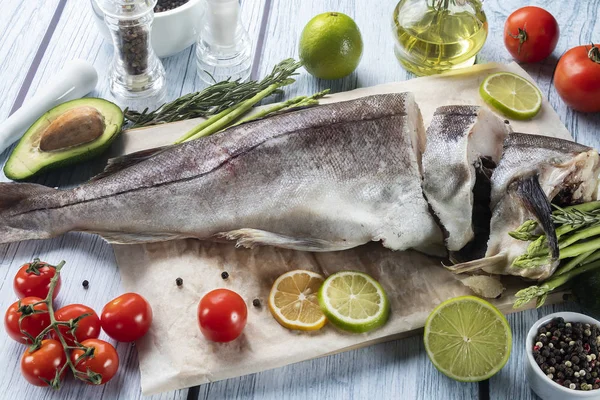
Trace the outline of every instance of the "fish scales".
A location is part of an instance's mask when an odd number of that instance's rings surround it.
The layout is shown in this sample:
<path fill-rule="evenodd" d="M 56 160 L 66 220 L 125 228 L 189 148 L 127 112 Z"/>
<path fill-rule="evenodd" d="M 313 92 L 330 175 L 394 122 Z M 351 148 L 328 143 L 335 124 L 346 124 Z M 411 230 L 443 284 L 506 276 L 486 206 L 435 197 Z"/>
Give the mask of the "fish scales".
<path fill-rule="evenodd" d="M 473 191 L 476 181 L 476 165 L 480 163 L 481 158 L 486 157 L 496 163 L 500 160 L 502 149 L 502 143 L 510 130 L 509 126 L 488 110 L 477 106 L 445 106 L 437 108 L 427 132 L 427 143 L 423 158 L 423 189 L 427 199 L 443 227 L 447 237 L 446 242 L 449 250 L 456 251 L 461 249 L 474 238 L 473 219 L 474 196 Z"/>
<path fill-rule="evenodd" d="M 189 237 L 208 239 L 223 236 L 249 247 L 265 244 L 302 250 L 320 251 L 343 250 L 374 240 L 396 250 L 416 247 L 438 253 L 442 243 L 441 234 L 428 210 L 421 188 L 420 159 L 425 140 L 420 112 L 410 93 L 371 96 L 351 101 L 321 106 L 242 125 L 213 136 L 164 149 L 156 155 L 111 175 L 67 191 L 43 190 L 34 185 L 6 184 L 0 186 L 0 242 L 51 237 L 71 230 L 97 233 L 114 243 L 138 243 Z M 9 193 L 4 197 L 20 201 L 2 209 L 2 192 Z"/>

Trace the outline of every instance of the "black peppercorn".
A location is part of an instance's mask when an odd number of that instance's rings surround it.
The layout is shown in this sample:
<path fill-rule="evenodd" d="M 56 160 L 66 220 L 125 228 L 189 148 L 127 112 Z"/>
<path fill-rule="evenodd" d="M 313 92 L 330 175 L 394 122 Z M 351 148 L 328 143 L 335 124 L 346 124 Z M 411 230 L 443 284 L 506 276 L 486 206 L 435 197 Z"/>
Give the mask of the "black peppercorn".
<path fill-rule="evenodd" d="M 179 277 L 177 278 L 176 279 L 176 284 L 179 288 L 180 287 L 183 285 L 183 279 Z"/>
<path fill-rule="evenodd" d="M 158 0 L 154 8 L 154 12 L 157 13 L 172 10 L 181 6 L 187 3 L 190 0 Z"/>
<path fill-rule="evenodd" d="M 579 323 L 565 323 L 564 320 L 555 319 L 539 328 L 532 350 L 533 355 L 536 362 L 547 377 L 559 384 L 573 390 L 592 390 L 600 385 L 600 361 L 599 346 L 597 341 L 600 331 L 597 326 Z"/>
<path fill-rule="evenodd" d="M 87 289 L 89 286 L 89 282 L 88 280 L 84 280 L 82 283 L 82 286 L 85 288 L 83 289 Z"/>
<path fill-rule="evenodd" d="M 259 299 L 257 298 L 256 297 L 253 301 L 253 306 L 258 308 L 259 307 L 261 306 L 261 303 Z"/>
<path fill-rule="evenodd" d="M 228 272 L 224 271 L 221 275 L 222 279 L 228 279 L 229 275 Z"/>

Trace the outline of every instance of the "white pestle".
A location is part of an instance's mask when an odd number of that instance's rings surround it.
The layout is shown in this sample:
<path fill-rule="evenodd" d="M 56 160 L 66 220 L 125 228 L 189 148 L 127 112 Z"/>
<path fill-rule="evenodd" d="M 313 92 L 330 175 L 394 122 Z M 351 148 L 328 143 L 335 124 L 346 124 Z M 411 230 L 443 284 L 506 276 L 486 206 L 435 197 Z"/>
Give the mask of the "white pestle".
<path fill-rule="evenodd" d="M 19 139 L 31 125 L 45 113 L 54 107 L 65 102 L 83 97 L 95 88 L 98 80 L 97 72 L 91 63 L 83 60 L 73 60 L 66 63 L 63 69 L 46 85 L 39 90 L 16 111 L 0 125 L 0 154 L 13 143 Z"/>

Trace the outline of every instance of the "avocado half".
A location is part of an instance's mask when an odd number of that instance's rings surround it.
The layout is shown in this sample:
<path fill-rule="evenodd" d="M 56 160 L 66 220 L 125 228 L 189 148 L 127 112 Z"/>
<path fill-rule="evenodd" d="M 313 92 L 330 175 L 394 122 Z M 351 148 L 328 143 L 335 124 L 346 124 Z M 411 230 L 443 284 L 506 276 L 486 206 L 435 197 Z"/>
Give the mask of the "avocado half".
<path fill-rule="evenodd" d="M 121 131 L 124 119 L 123 112 L 116 104 L 100 98 L 82 98 L 61 104 L 53 108 L 40 117 L 25 133 L 9 157 L 4 167 L 4 173 L 10 179 L 19 181 L 27 179 L 48 170 L 77 163 L 91 159 L 103 153 L 116 138 Z"/>

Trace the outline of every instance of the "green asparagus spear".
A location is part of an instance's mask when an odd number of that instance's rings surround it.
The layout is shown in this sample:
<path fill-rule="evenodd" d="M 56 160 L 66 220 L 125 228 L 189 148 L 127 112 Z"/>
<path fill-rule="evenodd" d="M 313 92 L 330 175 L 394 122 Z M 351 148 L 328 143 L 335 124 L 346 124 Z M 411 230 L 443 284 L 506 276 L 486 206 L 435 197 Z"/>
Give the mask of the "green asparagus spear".
<path fill-rule="evenodd" d="M 594 251 L 590 251 L 581 254 L 573 258 L 556 270 L 553 275 L 556 276 L 561 275 L 572 270 L 577 267 L 581 264 L 590 256 L 594 253 Z"/>
<path fill-rule="evenodd" d="M 205 121 L 198 125 L 178 139 L 175 143 L 181 143 L 197 139 L 201 137 L 208 136 L 225 128 L 246 113 L 257 103 L 271 94 L 280 87 L 289 84 L 294 81 L 290 79 L 279 83 L 271 85 L 254 96 L 231 109 L 225 110 L 230 112 L 228 112 L 220 118 L 216 118 L 216 120 L 209 124 Z"/>
<path fill-rule="evenodd" d="M 318 100 L 328 94 L 330 90 L 326 89 L 311 96 L 299 96 L 265 109 L 253 115 L 246 117 L 231 126 L 235 126 L 271 115 L 275 113 L 289 111 L 294 109 L 307 107 L 319 104 Z"/>
<path fill-rule="evenodd" d="M 600 261 L 596 261 L 591 263 L 583 265 L 561 275 L 555 276 L 538 286 L 533 286 L 520 290 L 515 294 L 516 300 L 513 307 L 518 308 L 526 304 L 536 298 L 542 297 L 542 301 L 538 302 L 537 307 L 543 305 L 544 296 L 561 286 L 567 283 L 571 279 L 583 273 L 600 268 Z"/>

